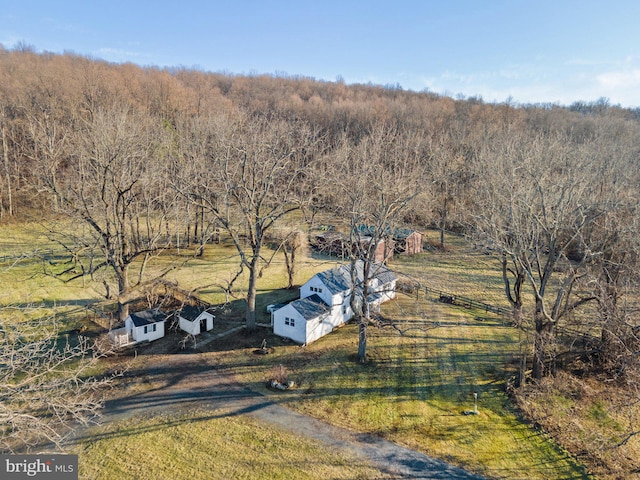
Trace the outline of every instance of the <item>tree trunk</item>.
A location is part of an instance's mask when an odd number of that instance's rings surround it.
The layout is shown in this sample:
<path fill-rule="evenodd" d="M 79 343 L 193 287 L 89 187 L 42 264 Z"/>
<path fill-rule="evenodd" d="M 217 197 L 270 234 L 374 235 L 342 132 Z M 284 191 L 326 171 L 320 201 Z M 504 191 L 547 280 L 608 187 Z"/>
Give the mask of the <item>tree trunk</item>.
<path fill-rule="evenodd" d="M 551 351 L 551 345 L 553 341 L 552 334 L 552 323 L 546 320 L 542 313 L 542 307 L 541 300 L 536 300 L 535 325 L 535 331 L 533 359 L 533 366 L 532 375 L 534 379 L 538 380 L 542 378 L 546 372 L 545 361 L 548 355 Z"/>
<path fill-rule="evenodd" d="M 246 327 L 247 332 L 254 332 L 256 329 L 256 303 L 257 281 L 259 266 L 259 256 L 254 256 L 251 262 L 249 270 L 249 279 L 247 295 Z"/>
<path fill-rule="evenodd" d="M 3 158 L 5 179 L 7 188 L 7 212 L 9 216 L 13 216 L 13 207 L 11 178 L 10 174 L 9 163 L 9 154 L 6 135 L 6 130 L 3 122 L 1 129 L 3 149 Z"/>
<path fill-rule="evenodd" d="M 542 337 L 536 328 L 534 344 L 533 364 L 532 375 L 534 379 L 538 380 L 542 378 L 544 373 L 544 349 Z"/>
<path fill-rule="evenodd" d="M 197 256 L 199 257 L 203 256 L 204 252 L 204 246 L 206 242 L 205 230 L 204 217 L 204 207 L 199 208 L 201 209 L 196 208 L 196 225 L 200 224 L 200 231 L 199 236 L 197 232 L 194 235 L 194 240 L 199 243 L 199 247 L 197 251 Z"/>
<path fill-rule="evenodd" d="M 443 208 L 441 213 L 440 228 L 440 244 L 441 248 L 445 248 L 445 233 L 447 218 L 447 198 L 445 197 L 443 201 Z"/>
<path fill-rule="evenodd" d="M 503 254 L 502 259 L 502 274 L 506 297 L 512 306 L 512 317 L 513 325 L 521 328 L 523 319 L 522 314 L 522 308 L 523 304 L 522 297 L 522 287 L 526 279 L 524 271 L 516 262 L 512 270 L 508 269 L 508 258 L 506 254 Z M 513 284 L 512 286 L 509 274 L 513 276 Z"/>
<path fill-rule="evenodd" d="M 367 318 L 361 315 L 359 322 L 359 332 L 358 353 L 357 357 L 358 359 L 358 363 L 362 364 L 366 363 L 367 334 Z"/>
<path fill-rule="evenodd" d="M 286 246 L 283 246 L 283 253 L 285 261 L 285 265 L 287 272 L 288 278 L 288 282 L 287 289 L 291 289 L 293 286 L 293 278 L 292 269 L 293 267 L 291 258 Z"/>
<path fill-rule="evenodd" d="M 116 274 L 118 277 L 118 318 L 120 322 L 124 322 L 129 314 L 129 300 L 128 270 L 126 266 L 116 270 Z"/>

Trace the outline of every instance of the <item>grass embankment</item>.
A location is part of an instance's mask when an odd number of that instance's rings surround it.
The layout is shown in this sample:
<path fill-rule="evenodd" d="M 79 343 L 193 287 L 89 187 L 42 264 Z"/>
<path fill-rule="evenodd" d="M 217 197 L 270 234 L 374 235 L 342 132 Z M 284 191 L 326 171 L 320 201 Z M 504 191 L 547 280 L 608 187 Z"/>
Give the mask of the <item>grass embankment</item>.
<path fill-rule="evenodd" d="M 109 480 L 171 480 L 188 479 L 192 480 L 265 479 L 356 479 L 383 478 L 382 473 L 358 458 L 327 448 L 320 444 L 265 425 L 246 417 L 229 416 L 223 411 L 205 411 L 174 417 L 157 417 L 103 427 L 94 431 L 94 440 L 87 441 L 75 451 L 79 454 L 80 479 Z"/>

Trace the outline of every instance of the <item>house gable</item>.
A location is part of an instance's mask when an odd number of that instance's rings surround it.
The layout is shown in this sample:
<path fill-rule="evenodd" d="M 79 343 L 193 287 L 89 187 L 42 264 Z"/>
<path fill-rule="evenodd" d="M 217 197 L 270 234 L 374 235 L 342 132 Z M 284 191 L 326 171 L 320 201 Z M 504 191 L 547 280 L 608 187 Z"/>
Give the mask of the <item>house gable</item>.
<path fill-rule="evenodd" d="M 274 333 L 279 336 L 291 339 L 298 343 L 305 344 L 306 342 L 306 321 L 292 304 L 288 304 L 273 313 L 273 325 Z"/>

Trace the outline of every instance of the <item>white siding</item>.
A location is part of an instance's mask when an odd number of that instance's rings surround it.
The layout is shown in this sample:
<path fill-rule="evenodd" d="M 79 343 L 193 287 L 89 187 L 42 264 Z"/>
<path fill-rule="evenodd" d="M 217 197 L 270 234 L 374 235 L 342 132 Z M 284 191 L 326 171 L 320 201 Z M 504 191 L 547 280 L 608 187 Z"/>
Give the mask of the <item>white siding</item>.
<path fill-rule="evenodd" d="M 274 334 L 291 339 L 299 343 L 303 344 L 307 343 L 306 332 L 306 321 L 299 313 L 298 311 L 289 304 L 279 309 L 273 313 L 274 323 Z M 294 324 L 295 325 L 290 325 L 292 319 Z"/>
<path fill-rule="evenodd" d="M 137 343 L 145 341 L 152 341 L 164 337 L 165 333 L 165 320 L 147 324 L 142 326 L 136 327 L 130 314 L 125 320 L 125 328 L 130 334 L 133 341 Z"/>
<path fill-rule="evenodd" d="M 164 321 L 155 323 L 138 327 L 134 327 L 132 321 L 131 324 L 133 327 L 131 331 L 132 338 L 137 342 L 148 341 L 152 341 L 164 337 Z"/>
<path fill-rule="evenodd" d="M 307 298 L 317 294 L 329 307 L 330 312 L 319 317 L 307 320 L 291 305 L 284 306 L 272 314 L 274 334 L 289 338 L 299 343 L 310 343 L 327 334 L 337 327 L 350 320 L 354 316 L 350 304 L 350 289 L 334 294 L 325 286 L 316 274 L 300 288 L 300 298 Z M 381 285 L 377 277 L 370 280 L 370 291 L 380 293 L 381 297 L 376 303 L 375 307 L 384 302 L 395 297 L 395 280 L 385 285 Z M 286 324 L 287 319 L 294 319 L 295 326 Z M 361 297 L 356 299 L 358 303 L 362 301 Z"/>
<path fill-rule="evenodd" d="M 331 293 L 318 277 L 314 276 L 303 285 L 301 286 L 300 291 L 300 298 L 307 298 L 315 294 L 319 296 L 325 303 L 329 305 L 333 305 L 333 301 Z"/>
<path fill-rule="evenodd" d="M 180 329 L 191 335 L 198 335 L 200 332 L 200 322 L 198 321 L 191 322 L 179 316 L 179 325 Z"/>
<path fill-rule="evenodd" d="M 311 320 L 306 321 L 306 339 L 305 343 L 309 344 L 310 343 L 325 335 L 331 331 L 331 326 L 327 323 L 322 320 L 320 316 L 316 318 Z"/>
<path fill-rule="evenodd" d="M 201 320 L 206 318 L 206 331 L 211 330 L 213 327 L 214 319 L 213 315 L 207 312 L 202 312 L 197 318 L 197 319 L 192 322 L 180 316 L 179 319 L 179 325 L 182 330 L 192 335 L 197 335 L 204 332 L 201 331 Z"/>

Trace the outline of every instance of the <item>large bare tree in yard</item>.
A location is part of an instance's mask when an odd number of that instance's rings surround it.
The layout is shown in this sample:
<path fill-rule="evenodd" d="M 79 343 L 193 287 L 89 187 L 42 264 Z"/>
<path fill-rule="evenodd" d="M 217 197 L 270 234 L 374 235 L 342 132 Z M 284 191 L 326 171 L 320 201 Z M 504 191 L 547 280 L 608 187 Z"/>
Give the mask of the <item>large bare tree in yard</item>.
<path fill-rule="evenodd" d="M 483 194 L 478 219 L 479 228 L 492 247 L 502 256 L 505 291 L 514 308 L 515 319 L 520 322 L 525 298 L 522 293 L 523 282 L 529 287 L 534 303 L 532 316 L 533 336 L 533 377 L 538 379 L 553 369 L 556 356 L 556 337 L 561 320 L 582 305 L 595 300 L 594 296 L 580 287 L 588 272 L 588 266 L 601 254 L 587 243 L 588 233 L 602 213 L 602 205 L 594 204 L 591 195 L 593 184 L 592 158 L 586 145 L 577 145 L 563 134 L 532 137 L 506 135 L 487 153 L 485 172 L 489 173 L 482 183 Z"/>
<path fill-rule="evenodd" d="M 348 229 L 350 238 L 350 256 L 352 293 L 350 297 L 351 308 L 358 323 L 358 362 L 366 363 L 367 339 L 367 329 L 372 319 L 368 301 L 371 280 L 377 275 L 381 265 L 393 251 L 392 231 L 402 225 L 402 215 L 420 191 L 424 176 L 421 162 L 422 148 L 419 138 L 405 135 L 392 128 L 380 125 L 357 143 L 345 138 L 335 151 L 333 167 L 336 173 L 324 187 L 333 189 L 338 202 L 337 209 Z"/>
<path fill-rule="evenodd" d="M 175 177 L 180 179 L 177 183 L 178 189 L 212 216 L 220 227 L 230 238 L 238 253 L 240 271 L 248 271 L 248 282 L 246 293 L 246 330 L 253 331 L 256 327 L 256 305 L 257 283 L 266 262 L 263 253 L 267 233 L 283 217 L 300 207 L 303 184 L 303 171 L 313 148 L 313 139 L 309 130 L 304 124 L 293 124 L 278 120 L 237 114 L 221 116 L 214 119 L 200 119 L 197 125 L 191 125 L 190 132 L 183 135 L 182 156 L 177 159 Z"/>
<path fill-rule="evenodd" d="M 174 212 L 170 206 L 173 194 L 164 175 L 159 137 L 149 118 L 134 114 L 124 107 L 100 108 L 88 118 L 79 118 L 67 142 L 63 161 L 43 162 L 48 167 L 42 171 L 43 184 L 58 199 L 60 211 L 75 224 L 75 228 L 63 229 L 52 227 L 57 239 L 72 256 L 74 260 L 70 268 L 63 273 L 69 278 L 95 274 L 100 269 L 107 268 L 115 280 L 119 319 L 124 320 L 128 316 L 129 303 L 137 297 L 136 289 L 149 281 L 144 276 L 147 263 L 153 255 L 167 246 L 170 236 L 167 230 L 173 224 L 167 217 Z M 105 280 L 106 298 L 112 297 L 111 284 Z M 39 143 L 39 138 L 34 135 L 34 142 Z M 135 279 L 131 274 L 135 267 Z"/>
<path fill-rule="evenodd" d="M 286 288 L 293 289 L 301 257 L 307 254 L 308 250 L 308 235 L 300 229 L 292 227 L 276 229 L 270 233 L 271 241 L 274 251 L 274 255 L 281 253 L 283 254 L 288 279 Z"/>

